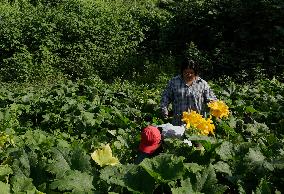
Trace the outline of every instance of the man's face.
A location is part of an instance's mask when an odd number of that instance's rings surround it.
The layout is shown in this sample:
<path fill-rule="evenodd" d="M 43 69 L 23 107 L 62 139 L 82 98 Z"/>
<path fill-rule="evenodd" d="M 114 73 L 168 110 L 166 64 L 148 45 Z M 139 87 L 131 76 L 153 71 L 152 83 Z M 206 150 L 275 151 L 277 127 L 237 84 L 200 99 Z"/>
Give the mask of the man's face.
<path fill-rule="evenodd" d="M 196 76 L 194 70 L 189 68 L 184 70 L 183 71 L 183 77 L 186 79 L 192 79 Z"/>

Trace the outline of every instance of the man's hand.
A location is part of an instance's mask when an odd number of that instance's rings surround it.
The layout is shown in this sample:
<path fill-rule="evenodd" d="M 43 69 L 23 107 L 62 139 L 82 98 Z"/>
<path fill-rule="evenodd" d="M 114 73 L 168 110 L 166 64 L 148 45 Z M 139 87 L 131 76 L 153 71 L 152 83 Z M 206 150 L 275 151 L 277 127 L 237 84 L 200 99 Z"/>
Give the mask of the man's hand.
<path fill-rule="evenodd" d="M 163 115 L 163 119 L 168 119 L 168 117 L 169 119 L 168 114 L 163 114 L 162 117 Z"/>
<path fill-rule="evenodd" d="M 160 114 L 161 112 L 161 115 L 163 119 L 167 119 L 168 117 L 168 110 L 166 108 L 162 108 Z"/>

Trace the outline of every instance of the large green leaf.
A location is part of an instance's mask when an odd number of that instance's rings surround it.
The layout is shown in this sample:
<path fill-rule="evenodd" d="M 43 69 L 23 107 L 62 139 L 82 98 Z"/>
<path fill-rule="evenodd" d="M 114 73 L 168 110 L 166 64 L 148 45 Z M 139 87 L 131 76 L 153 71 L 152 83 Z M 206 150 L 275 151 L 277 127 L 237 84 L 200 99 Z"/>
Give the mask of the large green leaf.
<path fill-rule="evenodd" d="M 124 187 L 126 187 L 125 182 L 123 180 L 124 175 L 127 173 L 127 165 L 125 166 L 108 166 L 104 168 L 100 171 L 101 173 L 100 178 L 107 182 L 109 184 L 113 184 L 118 185 Z"/>
<path fill-rule="evenodd" d="M 261 180 L 257 188 L 256 189 L 255 194 L 271 194 L 272 192 L 271 186 L 269 182 L 266 181 L 268 180 L 262 179 Z"/>
<path fill-rule="evenodd" d="M 23 176 L 28 177 L 30 176 L 30 160 L 29 162 L 28 154 L 22 149 L 15 149 L 16 151 L 10 153 L 12 154 L 14 158 L 18 158 L 17 160 L 13 160 L 13 163 L 11 167 L 13 170 L 14 174 Z"/>
<path fill-rule="evenodd" d="M 27 192 L 28 191 L 34 191 L 36 190 L 31 178 L 27 178 L 26 176 L 19 175 L 15 175 L 17 176 L 12 177 L 11 181 L 12 189 L 14 193 L 21 194 L 21 193 L 23 194 Z"/>
<path fill-rule="evenodd" d="M 155 187 L 155 179 L 148 174 L 143 168 L 137 165 L 129 164 L 127 165 L 111 166 L 105 167 L 105 168 L 101 170 L 101 179 L 105 180 L 108 184 L 112 184 L 117 185 L 124 187 L 125 187 L 130 191 L 141 193 L 151 193 L 154 191 Z"/>
<path fill-rule="evenodd" d="M 216 172 L 219 172 L 227 174 L 231 176 L 232 174 L 232 172 L 229 165 L 230 164 L 220 161 L 218 162 L 217 163 L 213 165 L 213 169 L 214 168 Z"/>
<path fill-rule="evenodd" d="M 224 193 L 227 188 L 227 187 L 223 185 L 218 184 L 217 185 L 218 181 L 216 177 L 216 174 L 212 165 L 211 164 L 207 167 L 209 168 L 204 169 L 201 173 L 197 173 L 196 176 L 196 180 L 197 180 L 193 188 L 195 189 L 193 190 L 199 191 L 205 193 L 220 194 Z"/>
<path fill-rule="evenodd" d="M 200 173 L 197 173 L 196 175 L 197 179 L 196 186 L 196 190 L 200 191 L 204 191 L 209 190 L 211 189 L 213 185 L 216 185 L 217 181 L 215 172 L 212 165 L 209 165 L 209 167 L 205 169 Z"/>
<path fill-rule="evenodd" d="M 30 164 L 29 160 L 28 155 L 24 150 L 22 154 L 19 158 L 19 166 L 21 170 L 25 175 L 25 176 L 29 177 L 30 175 Z"/>
<path fill-rule="evenodd" d="M 13 173 L 13 170 L 7 165 L 0 165 L 0 179 L 2 177 Z"/>
<path fill-rule="evenodd" d="M 277 157 L 277 158 L 273 160 L 273 166 L 278 169 L 283 170 L 284 168 L 284 156 L 279 156 L 281 157 Z"/>
<path fill-rule="evenodd" d="M 203 166 L 199 165 L 196 163 L 184 163 L 185 168 L 189 171 L 193 173 L 195 173 L 203 170 L 205 168 Z"/>
<path fill-rule="evenodd" d="M 90 157 L 91 158 L 88 154 L 87 155 L 85 150 L 78 146 L 72 150 L 70 154 L 71 160 L 71 169 L 76 170 L 78 170 L 82 172 L 89 172 L 91 169 Z"/>
<path fill-rule="evenodd" d="M 189 178 L 188 179 L 182 180 L 181 183 L 181 187 L 176 188 L 172 188 L 172 190 L 171 188 L 172 194 L 201 194 L 201 192 L 195 191 L 193 190 L 191 182 Z"/>
<path fill-rule="evenodd" d="M 221 160 L 226 161 L 231 160 L 229 159 L 233 159 L 234 155 L 234 145 L 231 143 L 227 141 L 226 141 L 224 142 L 220 145 L 220 146 L 216 148 L 216 154 L 220 156 Z"/>
<path fill-rule="evenodd" d="M 0 181 L 0 193 L 3 194 L 10 194 L 10 185 L 6 183 L 4 183 Z"/>
<path fill-rule="evenodd" d="M 68 154 L 65 153 L 58 149 L 53 148 L 52 151 L 53 158 L 47 166 L 47 171 L 48 171 L 56 175 L 56 177 L 62 177 L 66 171 L 70 170 L 70 166 L 68 160 L 67 161 Z"/>
<path fill-rule="evenodd" d="M 69 171 L 67 171 L 60 179 L 56 179 L 50 184 L 50 188 L 53 189 L 58 189 L 59 191 L 63 191 L 82 192 L 91 192 L 94 188 L 92 184 L 93 178 L 93 177 L 86 173 L 83 173 L 79 171 L 75 170 L 76 171 L 71 170 Z"/>
<path fill-rule="evenodd" d="M 265 159 L 265 157 L 258 148 L 249 148 L 249 151 L 244 158 L 244 160 L 250 163 L 252 164 L 250 165 L 259 165 L 263 164 L 263 163 Z"/>
<path fill-rule="evenodd" d="M 191 188 L 188 184 L 188 186 L 175 188 L 171 188 L 171 190 L 172 194 L 201 194 L 203 193 L 193 191 L 192 188 L 192 186 Z"/>
<path fill-rule="evenodd" d="M 124 176 L 124 181 L 128 189 L 128 190 L 136 192 L 147 193 L 151 193 L 154 191 L 155 187 L 155 179 L 148 174 L 141 166 L 133 166 L 133 167 L 129 169 L 128 173 Z"/>
<path fill-rule="evenodd" d="M 183 180 L 180 181 L 181 187 L 173 188 L 171 189 L 173 193 L 178 193 L 176 194 L 183 193 L 204 193 L 221 194 L 225 192 L 227 188 L 227 186 L 218 184 L 218 181 L 213 166 L 210 164 L 208 167 L 204 168 L 204 167 L 200 170 L 194 172 L 190 172 L 185 175 Z"/>
<path fill-rule="evenodd" d="M 144 159 L 140 164 L 149 174 L 159 182 L 167 182 L 181 178 L 181 177 L 185 172 L 185 168 L 183 163 L 184 157 L 179 157 L 169 154 L 161 154 L 151 159 Z"/>
<path fill-rule="evenodd" d="M 216 139 L 212 137 L 201 135 L 188 135 L 187 132 L 188 131 L 184 132 L 187 134 L 187 139 L 191 141 L 195 141 L 206 142 L 210 142 L 211 144 L 216 143 Z"/>
<path fill-rule="evenodd" d="M 95 115 L 94 113 L 86 112 L 87 111 L 82 111 L 81 113 L 84 121 L 83 123 L 84 125 L 88 125 L 95 126 L 97 122 L 97 121 L 98 120 L 94 119 Z"/>

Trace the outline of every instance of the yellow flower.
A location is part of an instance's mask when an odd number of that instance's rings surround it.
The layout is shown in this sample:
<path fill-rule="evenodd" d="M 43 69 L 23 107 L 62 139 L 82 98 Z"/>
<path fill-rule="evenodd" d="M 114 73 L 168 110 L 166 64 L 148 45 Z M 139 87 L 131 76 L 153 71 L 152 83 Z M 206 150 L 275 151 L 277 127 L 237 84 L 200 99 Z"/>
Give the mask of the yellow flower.
<path fill-rule="evenodd" d="M 199 114 L 195 111 L 191 111 L 189 112 L 183 112 L 183 115 L 182 122 L 183 120 L 186 124 L 186 128 L 190 129 L 188 128 L 192 127 L 195 128 L 198 130 L 198 134 L 206 135 L 210 134 L 208 133 L 214 134 L 214 131 L 215 127 L 211 118 L 206 119 L 202 117 L 203 116 Z"/>
<path fill-rule="evenodd" d="M 115 157 L 112 156 L 112 151 L 109 145 L 109 144 L 102 146 L 102 149 L 98 149 L 94 151 L 91 155 L 92 159 L 99 165 L 102 167 L 108 165 L 115 166 L 113 165 L 119 164 L 119 160 Z"/>
<path fill-rule="evenodd" d="M 212 115 L 218 118 L 228 117 L 229 113 L 229 109 L 228 106 L 222 101 L 219 100 L 215 101 L 208 103 L 208 107 L 210 107 L 210 111 L 211 115 Z"/>
<path fill-rule="evenodd" d="M 199 124 L 201 119 L 202 119 L 202 115 L 199 114 L 195 111 L 192 111 L 188 112 L 183 112 L 183 116 L 182 121 L 186 122 L 186 128 L 190 128 L 191 124 L 194 128 L 195 127 Z"/>
<path fill-rule="evenodd" d="M 209 118 L 207 119 L 202 119 L 202 123 L 201 121 L 200 124 L 195 128 L 198 128 L 199 129 L 201 134 L 204 135 L 208 135 L 210 133 L 214 135 L 214 131 L 215 127 L 212 120 Z"/>

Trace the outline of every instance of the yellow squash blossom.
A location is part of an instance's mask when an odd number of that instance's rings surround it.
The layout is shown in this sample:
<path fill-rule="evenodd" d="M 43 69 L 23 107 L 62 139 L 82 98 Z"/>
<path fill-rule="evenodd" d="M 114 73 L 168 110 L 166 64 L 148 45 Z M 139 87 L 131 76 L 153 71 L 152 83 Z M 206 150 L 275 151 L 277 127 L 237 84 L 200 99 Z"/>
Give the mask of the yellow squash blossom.
<path fill-rule="evenodd" d="M 190 128 L 190 126 L 196 127 L 200 122 L 201 118 L 202 120 L 202 115 L 199 114 L 195 111 L 191 111 L 189 112 L 183 112 L 183 116 L 182 121 L 186 122 L 186 128 Z"/>
<path fill-rule="evenodd" d="M 195 111 L 192 111 L 188 112 L 183 112 L 183 116 L 182 121 L 184 121 L 186 124 L 186 128 L 194 127 L 195 128 L 198 130 L 198 134 L 207 135 L 210 133 L 214 135 L 214 131 L 215 127 L 211 118 L 206 119 L 202 117 L 203 116 L 199 114 Z"/>
<path fill-rule="evenodd" d="M 198 128 L 200 130 L 200 134 L 205 135 L 209 135 L 209 133 L 213 134 L 214 136 L 214 131 L 215 127 L 212 120 L 210 118 L 206 119 L 203 118 L 199 125 L 195 128 Z"/>
<path fill-rule="evenodd" d="M 229 113 L 229 109 L 228 106 L 222 101 L 219 100 L 215 101 L 208 103 L 208 107 L 210 107 L 210 111 L 211 115 L 212 115 L 218 118 L 228 117 Z"/>
<path fill-rule="evenodd" d="M 112 151 L 109 145 L 109 144 L 102 146 L 102 149 L 98 149 L 94 151 L 91 155 L 92 159 L 99 165 L 102 167 L 108 165 L 115 166 L 113 165 L 119 164 L 119 160 L 115 157 L 112 156 Z"/>

